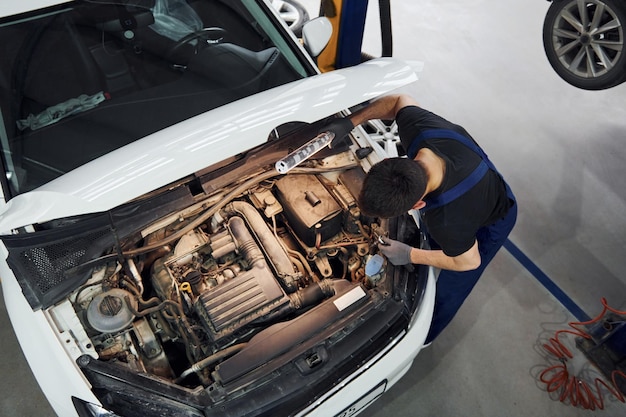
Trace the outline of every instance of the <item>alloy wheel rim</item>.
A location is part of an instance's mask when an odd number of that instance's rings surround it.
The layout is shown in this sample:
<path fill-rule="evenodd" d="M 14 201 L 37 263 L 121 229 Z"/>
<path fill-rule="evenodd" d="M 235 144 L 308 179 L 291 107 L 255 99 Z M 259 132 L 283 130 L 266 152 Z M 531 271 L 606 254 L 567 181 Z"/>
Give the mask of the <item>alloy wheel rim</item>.
<path fill-rule="evenodd" d="M 300 14 L 297 8 L 293 5 L 287 2 L 280 0 L 273 0 L 272 3 L 273 7 L 278 11 L 282 19 L 286 22 L 289 27 L 292 27 L 300 18 Z"/>
<path fill-rule="evenodd" d="M 367 124 L 373 131 L 369 133 L 370 137 L 380 145 L 381 145 L 386 152 L 391 157 L 395 157 L 399 156 L 398 147 L 400 141 L 397 124 L 395 120 L 388 124 L 378 119 L 368 120 Z"/>
<path fill-rule="evenodd" d="M 574 0 L 561 9 L 554 23 L 552 41 L 555 52 L 562 65 L 574 75 L 584 78 L 596 78 L 606 74 L 613 69 L 623 53 L 624 39 L 624 32 L 623 23 L 609 6 L 598 0 Z"/>

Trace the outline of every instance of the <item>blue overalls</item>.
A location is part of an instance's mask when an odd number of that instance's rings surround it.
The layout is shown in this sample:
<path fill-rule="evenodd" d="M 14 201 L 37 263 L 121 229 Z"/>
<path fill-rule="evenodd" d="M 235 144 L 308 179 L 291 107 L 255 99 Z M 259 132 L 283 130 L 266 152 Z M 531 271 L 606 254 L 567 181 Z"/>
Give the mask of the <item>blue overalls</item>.
<path fill-rule="evenodd" d="M 505 181 L 508 196 L 513 203 L 505 217 L 490 225 L 481 228 L 477 231 L 476 238 L 481 259 L 481 264 L 477 269 L 463 272 L 441 270 L 437 280 L 437 287 L 433 320 L 425 344 L 429 343 L 436 338 L 443 329 L 448 325 L 471 291 L 487 266 L 504 243 L 515 224 L 517 216 L 517 206 L 513 193 Z M 426 206 L 420 211 L 423 212 L 447 204 L 459 197 L 476 185 L 486 173 L 490 169 L 500 175 L 483 150 L 467 137 L 457 132 L 446 129 L 430 129 L 424 131 L 414 139 L 407 153 L 414 156 L 421 141 L 432 138 L 451 139 L 459 141 L 480 156 L 482 161 L 471 174 L 455 186 L 433 199 L 424 199 Z"/>

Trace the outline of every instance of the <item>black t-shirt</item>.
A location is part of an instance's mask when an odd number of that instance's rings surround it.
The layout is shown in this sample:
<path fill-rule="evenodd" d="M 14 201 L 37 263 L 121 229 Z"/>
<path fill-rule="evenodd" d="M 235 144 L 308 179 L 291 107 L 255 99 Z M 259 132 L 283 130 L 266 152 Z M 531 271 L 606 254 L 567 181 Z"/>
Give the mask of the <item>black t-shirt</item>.
<path fill-rule="evenodd" d="M 512 203 L 508 197 L 504 181 L 498 173 L 489 170 L 479 182 L 467 192 L 449 203 L 423 212 L 423 218 L 430 236 L 447 256 L 457 256 L 469 250 L 473 245 L 479 228 L 492 224 L 505 216 Z M 453 187 L 472 173 L 481 161 L 481 157 L 472 150 L 457 140 L 442 138 L 423 139 L 416 147 L 416 152 L 425 147 L 431 150 L 445 161 L 445 172 L 441 187 L 425 196 L 429 198 L 435 197 Z M 460 126 L 452 123 L 439 116 L 424 109 L 414 106 L 408 106 L 400 110 L 396 116 L 401 142 L 408 151 L 414 139 L 425 130 L 434 129 L 448 129 L 459 133 L 472 140 L 471 136 Z M 412 158 L 416 155 L 408 155 Z"/>

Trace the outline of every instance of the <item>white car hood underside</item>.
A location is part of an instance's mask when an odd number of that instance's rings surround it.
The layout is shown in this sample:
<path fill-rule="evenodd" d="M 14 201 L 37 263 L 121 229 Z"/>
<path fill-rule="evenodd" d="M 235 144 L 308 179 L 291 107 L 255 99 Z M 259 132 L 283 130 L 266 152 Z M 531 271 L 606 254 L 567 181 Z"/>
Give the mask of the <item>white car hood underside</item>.
<path fill-rule="evenodd" d="M 0 3 L 0 17 L 4 17 L 23 13 L 34 10 L 38 10 L 43 8 L 61 4 L 67 3 L 71 0 L 66 0 L 62 1 L 58 0 L 22 0 L 16 1 L 2 0 Z"/>
<path fill-rule="evenodd" d="M 355 105 L 380 96 L 417 80 L 416 72 L 421 70 L 421 63 L 409 63 L 390 58 L 380 58 L 349 68 L 334 71 L 287 84 L 223 106 L 153 134 L 88 163 L 33 191 L 19 195 L 8 202 L 0 213 L 0 233 L 5 234 L 16 228 L 60 218 L 109 210 L 142 195 L 265 142 L 269 134 L 276 126 L 295 121 L 311 123 Z"/>

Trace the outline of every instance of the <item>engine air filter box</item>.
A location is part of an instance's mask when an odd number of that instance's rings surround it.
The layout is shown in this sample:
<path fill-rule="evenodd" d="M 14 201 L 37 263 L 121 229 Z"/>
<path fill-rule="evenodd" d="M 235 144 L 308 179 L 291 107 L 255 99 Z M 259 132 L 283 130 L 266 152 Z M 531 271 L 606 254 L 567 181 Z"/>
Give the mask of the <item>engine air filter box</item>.
<path fill-rule="evenodd" d="M 340 232 L 342 219 L 340 206 L 316 175 L 292 175 L 285 176 L 276 182 L 277 197 L 284 209 L 284 213 L 291 227 L 300 239 L 308 246 L 313 247 L 316 241 L 316 234 L 320 234 L 320 241 L 324 241 Z"/>

